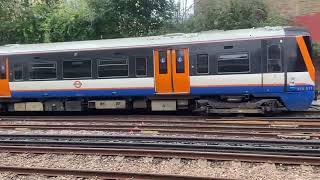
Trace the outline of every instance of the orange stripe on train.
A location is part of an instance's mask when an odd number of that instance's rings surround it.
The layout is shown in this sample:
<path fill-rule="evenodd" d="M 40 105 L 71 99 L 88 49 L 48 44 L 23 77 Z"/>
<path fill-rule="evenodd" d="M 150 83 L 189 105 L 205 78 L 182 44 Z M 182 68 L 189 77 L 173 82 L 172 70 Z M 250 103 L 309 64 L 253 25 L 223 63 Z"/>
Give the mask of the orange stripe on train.
<path fill-rule="evenodd" d="M 312 61 L 311 56 L 308 50 L 307 46 L 303 37 L 304 36 L 298 36 L 296 37 L 297 43 L 298 45 L 302 55 L 308 71 L 311 78 L 315 83 L 315 76 L 316 76 L 315 72 L 315 68 Z"/>

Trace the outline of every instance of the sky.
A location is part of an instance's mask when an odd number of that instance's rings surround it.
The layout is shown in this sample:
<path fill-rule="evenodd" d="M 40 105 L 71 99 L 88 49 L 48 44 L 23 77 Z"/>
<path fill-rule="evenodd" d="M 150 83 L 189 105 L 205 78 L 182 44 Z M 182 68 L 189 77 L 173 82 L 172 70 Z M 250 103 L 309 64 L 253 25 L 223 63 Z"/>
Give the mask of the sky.
<path fill-rule="evenodd" d="M 186 3 L 187 3 L 187 9 L 193 5 L 194 1 L 195 0 L 176 0 L 174 1 L 179 2 L 183 5 Z M 190 10 L 190 13 L 194 12 L 193 11 L 193 6 Z M 185 6 L 181 6 L 183 7 Z"/>

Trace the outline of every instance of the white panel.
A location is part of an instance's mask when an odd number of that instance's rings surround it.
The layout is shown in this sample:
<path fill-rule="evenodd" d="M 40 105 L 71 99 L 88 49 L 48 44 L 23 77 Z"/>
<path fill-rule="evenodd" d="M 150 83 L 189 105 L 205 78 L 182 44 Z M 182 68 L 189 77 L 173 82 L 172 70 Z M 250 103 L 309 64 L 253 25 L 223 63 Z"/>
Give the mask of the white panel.
<path fill-rule="evenodd" d="M 105 79 L 83 80 L 74 80 L 52 81 L 37 81 L 15 82 L 10 82 L 10 89 L 13 91 L 38 91 L 59 90 L 87 90 L 94 89 L 92 90 L 99 89 L 114 89 L 145 88 L 154 88 L 154 78 L 138 78 L 140 79 L 132 78 L 125 78 L 123 79 Z M 81 87 L 79 87 L 79 82 L 81 82 Z"/>
<path fill-rule="evenodd" d="M 251 85 L 261 85 L 262 81 L 261 78 L 262 74 L 239 74 L 235 75 L 218 75 L 198 76 L 191 76 L 190 79 L 191 87 L 197 87 L 216 86 L 239 86 L 244 85 L 242 86 Z"/>
<path fill-rule="evenodd" d="M 14 103 L 14 111 L 26 111 L 26 103 Z"/>
<path fill-rule="evenodd" d="M 235 75 L 219 75 L 197 76 L 192 76 L 190 77 L 191 87 L 208 87 L 213 86 L 211 87 L 218 86 L 216 87 L 223 86 L 244 86 L 248 85 L 257 86 L 262 85 L 262 74 L 237 74 Z M 312 85 L 316 84 L 312 81 L 308 72 L 291 72 L 293 73 L 288 73 L 288 84 L 290 84 L 294 79 L 295 84 L 298 85 Z M 280 85 L 284 85 L 285 79 L 284 73 L 267 73 L 263 74 L 263 84 L 267 86 L 267 85 L 271 86 Z"/>
<path fill-rule="evenodd" d="M 289 72 L 291 73 L 287 73 L 287 78 L 288 76 L 287 81 L 289 86 L 302 85 L 315 85 L 315 82 L 313 82 L 308 72 Z"/>
<path fill-rule="evenodd" d="M 292 85 L 315 85 L 315 84 L 310 77 L 309 73 L 307 72 L 291 72 L 287 73 L 287 82 L 289 86 Z M 284 85 L 285 80 L 285 76 L 284 73 L 267 73 L 263 74 L 263 79 L 264 85 Z"/>
<path fill-rule="evenodd" d="M 273 86 L 277 85 L 279 86 L 283 86 L 285 82 L 285 77 L 284 73 L 264 73 L 263 76 L 263 82 L 264 86 Z"/>
<path fill-rule="evenodd" d="M 27 102 L 26 105 L 26 111 L 42 111 L 44 110 L 43 105 L 41 102 Z"/>

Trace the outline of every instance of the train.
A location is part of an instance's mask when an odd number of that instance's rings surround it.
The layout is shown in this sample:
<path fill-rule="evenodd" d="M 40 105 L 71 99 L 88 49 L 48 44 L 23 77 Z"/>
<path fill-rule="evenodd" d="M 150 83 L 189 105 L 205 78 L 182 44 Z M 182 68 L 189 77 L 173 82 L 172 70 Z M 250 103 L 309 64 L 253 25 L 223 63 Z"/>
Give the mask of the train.
<path fill-rule="evenodd" d="M 283 111 L 303 111 L 308 109 L 315 98 L 315 70 L 312 60 L 312 40 L 308 31 L 299 27 L 264 27 L 258 28 L 233 30 L 225 31 L 211 31 L 186 34 L 180 33 L 157 36 L 66 42 L 34 44 L 11 44 L 0 47 L 0 106 L 1 112 L 46 112 L 61 111 L 71 112 L 101 110 L 135 110 L 158 111 L 178 111 L 182 110 L 211 113 L 261 113 L 265 114 Z"/>

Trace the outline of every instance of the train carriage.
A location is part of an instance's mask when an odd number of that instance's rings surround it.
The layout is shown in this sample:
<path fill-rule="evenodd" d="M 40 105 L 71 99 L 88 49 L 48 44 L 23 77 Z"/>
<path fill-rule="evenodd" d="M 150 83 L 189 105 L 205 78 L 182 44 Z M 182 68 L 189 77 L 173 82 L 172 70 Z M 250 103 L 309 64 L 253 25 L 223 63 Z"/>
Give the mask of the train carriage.
<path fill-rule="evenodd" d="M 187 34 L 172 34 L 160 36 L 89 41 L 40 44 L 18 45 L 9 45 L 0 47 L 0 61 L 1 65 L 0 80 L 0 106 L 3 111 L 81 111 L 97 109 L 149 109 L 155 111 L 173 111 L 184 109 L 203 111 L 214 113 L 248 112 L 259 113 L 274 112 L 284 108 L 290 111 L 299 111 L 308 109 L 315 96 L 315 71 L 312 61 L 312 44 L 310 35 L 305 29 L 290 27 L 267 27 L 263 28 L 226 31 L 215 31 Z"/>

